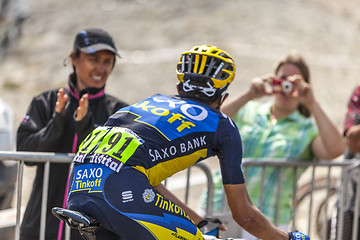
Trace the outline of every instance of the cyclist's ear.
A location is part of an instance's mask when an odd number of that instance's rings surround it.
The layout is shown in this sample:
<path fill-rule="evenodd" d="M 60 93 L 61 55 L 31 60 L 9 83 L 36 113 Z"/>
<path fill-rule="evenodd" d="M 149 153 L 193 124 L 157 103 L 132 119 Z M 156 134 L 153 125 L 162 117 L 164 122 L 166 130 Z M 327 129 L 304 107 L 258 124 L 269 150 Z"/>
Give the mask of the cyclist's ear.
<path fill-rule="evenodd" d="M 220 107 L 228 97 L 229 95 L 229 93 L 225 93 L 222 97 L 220 104 Z"/>

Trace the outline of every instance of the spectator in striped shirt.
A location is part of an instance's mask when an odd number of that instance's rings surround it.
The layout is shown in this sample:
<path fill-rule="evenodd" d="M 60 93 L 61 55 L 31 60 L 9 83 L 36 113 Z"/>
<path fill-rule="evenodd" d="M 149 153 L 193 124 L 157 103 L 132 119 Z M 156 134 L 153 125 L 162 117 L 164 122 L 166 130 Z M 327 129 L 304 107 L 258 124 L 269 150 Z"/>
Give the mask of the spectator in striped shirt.
<path fill-rule="evenodd" d="M 342 135 L 339 130 L 323 110 L 320 104 L 315 98 L 310 81 L 310 74 L 307 64 L 297 51 L 292 50 L 275 64 L 274 74 L 269 74 L 255 78 L 248 89 L 223 105 L 221 110 L 235 121 L 241 134 L 243 145 L 243 158 L 250 158 L 254 160 L 269 159 L 281 161 L 296 161 L 331 160 L 341 155 L 345 150 L 345 143 Z M 261 200 L 261 189 L 262 167 L 249 167 L 246 180 L 249 193 L 252 200 L 258 207 L 262 206 L 262 211 L 268 218 L 273 223 L 286 230 L 292 217 L 292 211 L 291 202 L 296 175 L 294 168 L 283 168 L 282 177 L 279 211 L 276 216 L 277 196 L 277 189 L 281 169 L 273 167 L 266 168 L 265 177 L 264 196 Z M 222 205 L 222 189 L 215 187 L 214 211 Z M 270 96 L 271 100 L 266 102 L 252 101 L 265 96 Z M 215 183 L 217 187 L 221 181 L 220 174 L 216 173 Z"/>

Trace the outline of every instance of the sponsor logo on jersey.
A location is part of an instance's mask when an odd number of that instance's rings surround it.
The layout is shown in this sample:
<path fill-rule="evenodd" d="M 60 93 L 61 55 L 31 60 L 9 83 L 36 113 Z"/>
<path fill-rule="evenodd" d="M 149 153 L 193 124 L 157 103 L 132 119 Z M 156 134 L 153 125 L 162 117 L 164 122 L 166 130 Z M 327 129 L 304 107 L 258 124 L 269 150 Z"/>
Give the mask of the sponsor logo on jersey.
<path fill-rule="evenodd" d="M 161 160 L 172 157 L 179 153 L 183 153 L 198 149 L 199 148 L 207 145 L 206 140 L 206 136 L 200 136 L 202 137 L 197 137 L 185 142 L 179 143 L 179 144 L 164 148 L 158 149 L 149 149 L 149 154 L 153 162 L 156 161 Z"/>
<path fill-rule="evenodd" d="M 142 195 L 145 203 L 149 203 L 154 201 L 155 197 L 155 194 L 153 190 L 151 189 L 145 189 L 144 193 Z"/>
<path fill-rule="evenodd" d="M 130 191 L 123 191 L 122 194 L 122 202 L 124 203 L 133 201 L 133 195 L 132 191 L 128 190 Z"/>
<path fill-rule="evenodd" d="M 164 137 L 170 141 L 181 136 L 196 132 L 215 132 L 217 127 L 218 119 L 219 119 L 218 115 L 201 105 L 191 101 L 178 100 L 167 96 L 160 95 L 156 95 L 152 97 L 131 106 L 121 109 L 120 112 L 127 111 L 137 116 L 135 120 L 153 127 L 159 131 Z"/>
<path fill-rule="evenodd" d="M 84 163 L 84 160 L 87 156 L 89 159 L 89 163 L 101 164 L 109 168 L 113 171 L 118 172 L 120 172 L 120 170 L 124 164 L 125 163 L 120 162 L 112 157 L 108 155 L 104 154 L 100 154 L 96 153 L 90 156 L 86 153 L 77 153 L 77 155 L 75 156 L 73 161 L 76 163 Z"/>
<path fill-rule="evenodd" d="M 157 195 L 156 193 L 157 199 L 154 205 L 160 208 L 169 212 L 177 214 L 182 216 L 190 220 L 192 220 L 191 219 L 187 213 L 180 207 L 171 201 L 163 198 L 163 196 L 157 193 Z"/>
<path fill-rule="evenodd" d="M 182 240 L 189 240 L 189 239 L 182 236 L 178 233 L 172 232 L 171 234 L 176 238 Z"/>
<path fill-rule="evenodd" d="M 79 191 L 98 192 L 102 192 L 102 188 L 103 186 L 104 180 L 112 171 L 108 168 L 98 165 L 89 165 L 88 164 L 84 165 L 76 166 L 74 172 L 74 178 L 71 190 L 71 192 Z"/>

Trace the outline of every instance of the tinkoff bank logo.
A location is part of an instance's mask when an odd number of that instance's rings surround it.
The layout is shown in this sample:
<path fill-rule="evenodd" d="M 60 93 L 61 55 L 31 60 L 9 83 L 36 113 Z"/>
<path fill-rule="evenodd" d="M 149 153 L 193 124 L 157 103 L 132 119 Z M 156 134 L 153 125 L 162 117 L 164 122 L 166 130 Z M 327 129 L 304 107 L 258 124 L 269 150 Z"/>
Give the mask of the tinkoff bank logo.
<path fill-rule="evenodd" d="M 71 191 L 73 192 L 76 191 L 83 191 L 87 190 L 89 192 L 102 192 L 102 187 L 104 182 L 106 178 L 112 171 L 112 170 L 101 165 L 89 164 L 88 165 L 84 165 L 78 166 L 75 167 L 75 174 L 73 183 Z"/>
<path fill-rule="evenodd" d="M 211 111 L 207 108 L 201 105 L 191 101 L 176 100 L 176 99 L 166 96 L 160 95 L 156 95 L 152 97 L 128 107 L 124 108 L 118 111 L 124 112 L 129 111 L 138 117 L 134 120 L 136 121 L 144 123 L 155 128 L 165 137 L 170 141 L 181 136 L 196 132 L 214 132 L 216 131 L 219 118 L 217 114 Z"/>

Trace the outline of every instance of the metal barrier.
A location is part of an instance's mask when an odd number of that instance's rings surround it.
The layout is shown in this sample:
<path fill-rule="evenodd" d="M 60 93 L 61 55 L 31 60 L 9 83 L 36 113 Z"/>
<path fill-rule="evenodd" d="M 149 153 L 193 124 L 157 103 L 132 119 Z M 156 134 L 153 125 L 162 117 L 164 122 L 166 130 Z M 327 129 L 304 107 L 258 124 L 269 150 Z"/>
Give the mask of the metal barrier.
<path fill-rule="evenodd" d="M 294 209 L 297 209 L 300 204 L 303 204 L 305 198 L 308 200 L 308 204 L 306 217 L 307 229 L 302 229 L 302 231 L 312 233 L 312 223 L 320 218 L 320 222 L 327 226 L 329 207 L 329 198 L 335 194 L 337 187 L 336 185 L 339 175 L 333 175 L 334 169 L 340 170 L 340 175 L 345 175 L 354 170 L 360 168 L 360 161 L 346 161 L 342 162 L 328 161 L 309 162 L 287 161 L 276 161 L 269 159 L 260 160 L 248 159 L 244 159 L 243 166 L 246 176 L 246 169 L 251 166 L 262 167 L 263 176 L 267 167 L 277 167 L 281 169 L 290 167 L 296 169 L 296 179 L 300 179 L 299 169 L 305 167 L 309 175 L 307 178 L 309 182 L 303 183 L 297 182 L 294 187 L 295 194 L 293 198 Z M 71 163 L 74 154 L 49 153 L 29 152 L 10 152 L 0 151 L 0 160 L 11 160 L 18 161 L 18 183 L 16 205 L 17 212 L 16 213 L 15 240 L 19 239 L 20 231 L 21 216 L 20 212 L 21 206 L 22 186 L 23 180 L 24 162 L 44 162 L 45 166 L 44 171 L 44 180 L 42 200 L 40 230 L 40 240 L 45 239 L 45 226 L 46 216 L 45 211 L 47 202 L 47 198 L 50 162 L 63 163 Z M 211 171 L 205 161 L 194 166 L 199 169 L 205 174 L 207 191 L 206 216 L 214 216 L 212 199 L 214 195 L 214 184 L 212 178 Z M 316 219 L 314 219 L 314 195 L 320 190 L 324 190 L 325 194 L 324 201 L 321 205 L 321 209 L 326 214 L 315 213 Z M 184 200 L 188 204 L 191 186 L 192 168 L 188 168 L 186 174 L 185 195 Z M 358 184 L 356 193 L 355 220 L 359 215 L 360 193 Z M 292 229 L 296 228 L 298 224 L 298 216 L 296 211 L 294 211 L 292 225 Z M 353 240 L 358 232 L 358 222 L 354 220 L 353 227 Z M 324 227 L 319 239 L 327 239 L 327 229 Z M 229 211 L 223 207 L 223 211 L 215 216 L 229 216 Z M 340 234 L 342 231 L 343 220 L 340 214 Z M 344 196 L 341 197 L 340 204 L 340 210 L 343 211 L 342 207 Z M 278 188 L 278 197 L 280 197 L 281 191 L 281 186 L 279 183 Z M 322 168 L 322 176 L 320 176 L 316 170 Z M 345 182 L 341 180 L 341 187 L 344 188 Z M 262 176 L 263 187 L 266 179 Z M 69 230 L 66 235 L 69 240 Z M 280 178 L 281 180 L 282 170 L 280 170 Z M 360 182 L 360 173 L 358 177 L 358 182 Z"/>
<path fill-rule="evenodd" d="M 74 155 L 72 154 L 50 153 L 28 152 L 12 152 L 0 151 L 0 160 L 10 160 L 19 161 L 18 168 L 18 183 L 16 205 L 16 217 L 15 236 L 15 240 L 20 239 L 20 227 L 21 221 L 20 217 L 21 211 L 21 202 L 22 190 L 23 176 L 24 162 L 44 162 L 45 165 L 44 170 L 44 179 L 42 201 L 41 211 L 40 232 L 40 240 L 45 240 L 45 229 L 47 197 L 50 165 L 50 162 L 63 163 L 70 163 Z"/>
<path fill-rule="evenodd" d="M 293 210 L 294 208 L 290 229 L 295 230 L 300 230 L 311 235 L 311 240 L 327 240 L 329 236 L 329 223 L 334 207 L 334 200 L 338 200 L 338 184 L 340 184 L 341 189 L 345 189 L 347 182 L 341 177 L 348 175 L 350 171 L 360 170 L 360 160 L 339 162 L 337 161 L 316 161 L 312 162 L 292 161 L 283 161 L 268 159 L 261 159 L 263 160 L 245 158 L 243 161 L 243 168 L 246 177 L 248 167 L 258 167 L 262 169 L 260 203 L 264 200 L 265 172 L 266 168 L 271 167 L 275 167 L 280 169 L 279 178 L 280 180 L 277 186 L 277 204 L 281 195 L 282 173 L 284 168 L 295 168 L 297 182 L 293 188 L 295 193 L 292 200 Z M 229 225 L 228 229 L 229 233 L 224 232 L 223 237 L 237 237 L 242 235 L 242 231 L 231 218 L 231 214 L 226 205 L 226 197 L 223 196 L 221 212 L 207 212 L 207 216 L 213 216 L 221 218 Z M 343 208 L 346 192 L 343 190 L 340 201 L 336 203 L 340 206 L 340 216 L 339 229 L 336 240 L 345 240 L 340 237 L 344 228 L 343 219 Z M 358 183 L 356 193 L 354 219 L 358 219 L 359 214 L 360 196 L 360 187 Z M 354 230 L 352 240 L 357 240 L 358 226 L 358 221 L 354 221 L 352 229 Z M 301 168 L 308 169 L 302 175 L 306 175 L 306 183 L 299 173 Z M 276 207 L 276 212 L 279 212 L 279 203 Z M 357 180 L 360 183 L 360 173 Z M 274 224 L 277 225 L 278 218 Z M 321 199 L 317 198 L 321 195 Z M 259 206 L 260 210 L 263 206 Z M 297 213 L 301 210 L 301 214 Z M 234 231 L 234 228 L 239 229 Z"/>
<path fill-rule="evenodd" d="M 42 162 L 45 164 L 44 171 L 44 180 L 42 192 L 41 218 L 40 221 L 40 240 L 45 240 L 46 215 L 46 211 L 48 187 L 50 166 L 50 163 L 71 163 L 74 156 L 74 154 L 55 153 L 35 152 L 14 152 L 0 151 L 0 161 L 5 160 L 11 160 L 19 162 L 18 167 L 17 186 L 16 209 L 16 217 L 15 236 L 15 240 L 20 240 L 21 209 L 21 204 L 22 190 L 23 180 L 24 162 Z M 209 169 L 204 163 L 199 163 L 195 166 L 200 169 L 205 173 L 206 177 L 207 186 L 209 189 L 213 189 L 212 182 L 211 173 Z M 185 202 L 188 203 L 190 188 L 190 183 L 185 185 Z M 70 240 L 70 232 L 67 226 L 65 237 L 65 239 Z M 188 169 L 186 174 L 187 178 L 187 183 L 189 183 L 190 179 L 190 169 Z M 211 192 L 209 195 L 209 201 L 212 197 Z M 211 203 L 209 202 L 209 207 L 211 207 Z"/>
<path fill-rule="evenodd" d="M 336 222 L 337 225 L 333 227 L 340 226 L 336 231 L 331 233 L 330 240 L 341 239 L 345 240 L 350 238 L 353 240 L 357 240 L 359 235 L 360 199 L 360 159 L 353 159 L 356 161 L 350 161 L 351 164 L 344 169 L 339 190 L 341 194 L 339 208 L 340 208 L 339 215 L 334 217 L 340 222 L 338 223 Z M 352 224 L 345 222 L 345 217 L 348 213 L 349 208 L 353 215 Z M 351 194 L 348 193 L 350 190 Z"/>

